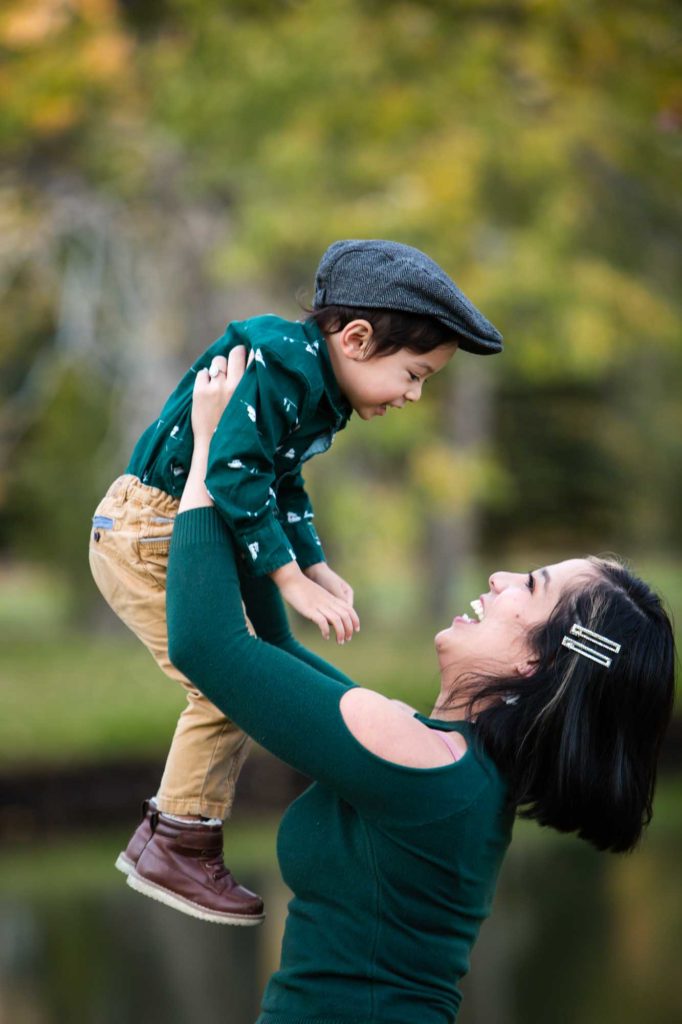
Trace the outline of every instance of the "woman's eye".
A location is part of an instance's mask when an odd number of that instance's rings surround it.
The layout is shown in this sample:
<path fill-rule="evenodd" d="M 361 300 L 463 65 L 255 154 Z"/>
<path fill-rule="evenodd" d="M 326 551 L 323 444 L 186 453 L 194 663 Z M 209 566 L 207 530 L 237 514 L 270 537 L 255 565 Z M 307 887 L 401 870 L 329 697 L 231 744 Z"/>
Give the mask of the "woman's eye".
<path fill-rule="evenodd" d="M 528 576 L 526 585 L 532 594 L 535 588 L 535 581 L 532 573 L 529 573 Z"/>
<path fill-rule="evenodd" d="M 421 379 L 418 376 L 409 371 L 408 372 L 411 381 L 416 382 L 417 382 Z"/>

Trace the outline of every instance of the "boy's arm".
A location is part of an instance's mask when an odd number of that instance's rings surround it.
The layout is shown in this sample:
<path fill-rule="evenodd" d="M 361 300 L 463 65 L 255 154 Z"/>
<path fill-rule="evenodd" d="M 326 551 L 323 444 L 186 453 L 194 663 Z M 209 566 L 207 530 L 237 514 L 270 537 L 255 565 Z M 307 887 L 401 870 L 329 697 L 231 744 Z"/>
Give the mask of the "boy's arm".
<path fill-rule="evenodd" d="M 300 467 L 296 471 L 281 478 L 278 488 L 277 499 L 283 526 L 292 547 L 295 552 L 299 566 L 304 570 L 310 566 L 326 561 L 322 545 L 314 525 L 314 514 L 312 505 L 306 491 Z"/>
<path fill-rule="evenodd" d="M 290 450 L 294 467 L 298 457 L 292 436 L 311 399 L 306 379 L 284 366 L 278 355 L 269 349 L 264 352 L 254 343 L 252 358 L 212 436 L 205 482 L 208 491 L 232 532 L 245 573 L 256 576 L 271 575 L 285 599 L 301 614 L 317 624 L 326 639 L 333 630 L 339 643 L 350 640 L 360 621 L 347 600 L 306 576 L 297 564 L 296 555 L 280 522 L 274 484 L 274 455 L 284 447 L 282 458 L 286 459 Z M 197 383 L 203 389 L 209 386 L 198 373 Z"/>
<path fill-rule="evenodd" d="M 308 577 L 333 595 L 352 605 L 354 600 L 353 588 L 327 565 L 323 549 L 314 524 L 314 515 L 311 503 L 306 492 L 300 468 L 296 473 L 289 474 L 281 480 L 278 489 L 277 498 L 284 529 L 296 554 L 298 564 Z"/>

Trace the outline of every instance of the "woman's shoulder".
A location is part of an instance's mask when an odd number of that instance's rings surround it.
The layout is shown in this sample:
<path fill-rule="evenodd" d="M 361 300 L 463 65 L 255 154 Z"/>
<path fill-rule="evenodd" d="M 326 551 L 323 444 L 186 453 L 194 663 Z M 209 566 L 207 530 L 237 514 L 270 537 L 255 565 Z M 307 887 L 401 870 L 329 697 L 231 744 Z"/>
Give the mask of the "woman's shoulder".
<path fill-rule="evenodd" d="M 391 700 L 378 692 L 356 686 L 343 695 L 341 702 L 341 713 L 347 728 L 358 742 L 371 753 L 391 763 L 405 767 L 427 769 L 444 767 L 458 761 L 467 753 L 468 743 L 465 736 L 458 732 L 447 732 L 445 742 L 436 729 L 431 728 L 417 718 L 415 710 L 400 701 Z"/>
<path fill-rule="evenodd" d="M 343 761 L 343 772 L 353 774 L 359 787 L 357 800 L 351 800 L 367 815 L 392 828 L 409 829 L 438 821 L 447 829 L 447 820 L 466 814 L 475 814 L 480 826 L 486 828 L 497 820 L 506 798 L 506 787 L 489 758 L 478 748 L 474 729 L 464 723 L 439 722 L 419 716 L 409 707 L 371 690 L 355 687 L 345 692 L 339 703 L 339 711 L 349 741 Z M 453 740 L 454 752 L 441 739 L 445 734 Z"/>

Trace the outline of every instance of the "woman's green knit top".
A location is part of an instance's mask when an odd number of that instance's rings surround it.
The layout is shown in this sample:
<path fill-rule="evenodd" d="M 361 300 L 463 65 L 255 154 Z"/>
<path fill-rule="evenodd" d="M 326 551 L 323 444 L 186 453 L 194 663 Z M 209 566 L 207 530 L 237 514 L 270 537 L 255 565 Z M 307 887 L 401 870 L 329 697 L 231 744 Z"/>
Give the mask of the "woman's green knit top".
<path fill-rule="evenodd" d="M 461 999 L 457 982 L 468 971 L 470 951 L 483 919 L 489 914 L 499 868 L 511 836 L 513 810 L 508 806 L 504 780 L 476 742 L 474 725 L 418 717 L 427 727 L 463 732 L 469 748 L 461 759 L 443 767 L 420 769 L 398 765 L 374 755 L 354 738 L 341 716 L 340 700 L 352 682 L 292 639 L 279 593 L 269 578 L 240 579 L 228 530 L 214 509 L 200 508 L 177 516 L 169 564 L 167 604 L 170 659 L 208 698 L 260 744 L 316 781 L 286 811 L 278 837 L 278 854 L 283 878 L 292 891 L 280 966 L 266 987 L 259 1024 L 452 1024 Z M 241 592 L 259 640 L 247 634 L 241 602 Z"/>

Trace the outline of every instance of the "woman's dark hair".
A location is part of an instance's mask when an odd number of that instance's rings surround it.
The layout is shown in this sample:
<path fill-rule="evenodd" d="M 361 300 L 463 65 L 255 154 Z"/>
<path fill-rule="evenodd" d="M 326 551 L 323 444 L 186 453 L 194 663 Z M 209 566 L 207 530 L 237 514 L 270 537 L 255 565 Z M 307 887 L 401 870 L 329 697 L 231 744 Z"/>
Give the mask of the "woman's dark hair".
<path fill-rule="evenodd" d="M 671 716 L 674 696 L 675 653 L 672 626 L 658 596 L 623 566 L 613 561 L 591 558 L 595 571 L 580 588 L 564 593 L 547 621 L 534 629 L 529 637 L 535 669 L 530 676 L 478 681 L 468 692 L 469 714 L 477 714 L 476 737 L 510 781 L 510 796 L 522 815 L 563 832 L 574 832 L 601 850 L 624 852 L 634 848 L 651 818 L 659 750 Z M 561 645 L 575 622 L 622 645 L 607 668 Z M 485 710 L 475 712 L 479 700 L 496 697 Z"/>
<path fill-rule="evenodd" d="M 425 354 L 443 345 L 458 345 L 458 334 L 433 317 L 398 311 L 329 305 L 309 312 L 308 320 L 315 322 L 323 333 L 327 334 L 342 330 L 350 322 L 357 319 L 367 320 L 373 328 L 373 336 L 369 356 L 388 356 L 402 349 L 408 349 L 416 353 Z"/>

